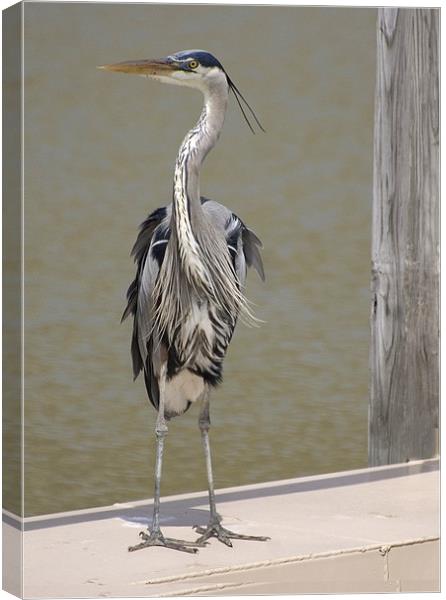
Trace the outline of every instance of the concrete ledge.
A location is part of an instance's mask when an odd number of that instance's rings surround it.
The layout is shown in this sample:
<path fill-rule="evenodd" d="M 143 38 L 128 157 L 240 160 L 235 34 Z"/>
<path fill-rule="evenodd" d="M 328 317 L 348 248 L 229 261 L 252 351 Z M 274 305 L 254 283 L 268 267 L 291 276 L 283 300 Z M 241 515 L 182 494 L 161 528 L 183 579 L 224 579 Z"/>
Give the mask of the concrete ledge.
<path fill-rule="evenodd" d="M 282 481 L 222 490 L 217 493 L 219 510 L 227 527 L 241 533 L 272 536 L 269 542 L 234 541 L 234 549 L 228 548 L 214 539 L 195 556 L 159 548 L 152 548 L 132 553 L 127 553 L 127 546 L 136 542 L 138 531 L 148 525 L 151 515 L 151 500 L 24 519 L 24 594 L 26 598 L 53 597 L 211 595 L 268 594 L 318 592 L 439 591 L 439 491 L 438 460 L 429 460 L 398 465 Z M 167 536 L 193 540 L 196 536 L 190 526 L 207 522 L 207 494 L 203 492 L 165 498 L 162 502 L 162 529 Z M 3 523 L 9 535 L 21 535 L 10 515 Z"/>
<path fill-rule="evenodd" d="M 155 585 L 171 583 L 170 590 L 159 596 L 242 595 L 266 595 L 310 593 L 389 592 L 438 591 L 438 571 L 439 543 L 438 538 L 403 541 L 393 544 L 364 547 L 335 552 L 305 555 L 228 569 L 216 569 L 212 571 L 187 575 L 181 578 L 168 578 L 148 581 L 148 595 L 152 595 L 151 589 Z"/>

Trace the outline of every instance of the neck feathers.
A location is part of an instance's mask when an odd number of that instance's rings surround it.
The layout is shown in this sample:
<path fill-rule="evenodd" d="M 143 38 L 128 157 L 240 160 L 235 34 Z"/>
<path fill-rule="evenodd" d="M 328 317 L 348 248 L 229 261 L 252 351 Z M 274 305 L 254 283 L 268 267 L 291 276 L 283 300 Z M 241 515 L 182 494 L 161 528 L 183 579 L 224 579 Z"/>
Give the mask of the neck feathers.
<path fill-rule="evenodd" d="M 204 267 L 196 234 L 204 224 L 205 217 L 201 206 L 199 177 L 202 164 L 210 151 L 216 143 L 223 127 L 228 97 L 228 87 L 226 81 L 219 84 L 207 90 L 204 94 L 205 102 L 199 119 L 195 127 L 189 131 L 181 144 L 175 165 L 173 199 L 173 226 L 178 242 L 178 249 L 183 267 L 190 277 L 195 277 L 202 281 L 206 278 L 206 271 Z"/>
<path fill-rule="evenodd" d="M 166 332 L 169 338 L 191 310 L 195 297 L 208 302 L 227 322 L 234 324 L 240 312 L 246 321 L 252 324 L 256 322 L 250 311 L 233 267 L 223 232 L 216 230 L 213 224 L 206 216 L 201 206 L 199 176 L 202 163 L 217 141 L 223 126 L 228 96 L 228 86 L 226 81 L 220 85 L 206 91 L 204 107 L 196 126 L 188 132 L 180 148 L 175 166 L 172 220 L 172 233 L 154 291 L 157 307 L 155 321 L 160 332 Z"/>

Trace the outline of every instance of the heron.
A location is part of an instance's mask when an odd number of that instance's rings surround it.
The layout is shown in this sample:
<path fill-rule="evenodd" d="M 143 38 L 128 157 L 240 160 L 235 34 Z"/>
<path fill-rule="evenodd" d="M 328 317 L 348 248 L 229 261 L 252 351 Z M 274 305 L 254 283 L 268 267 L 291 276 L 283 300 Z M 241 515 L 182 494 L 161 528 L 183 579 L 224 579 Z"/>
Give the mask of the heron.
<path fill-rule="evenodd" d="M 263 281 L 265 277 L 260 251 L 261 241 L 233 211 L 217 202 L 200 195 L 200 173 L 204 159 L 217 142 L 223 127 L 230 91 L 234 95 L 247 122 L 253 132 L 255 125 L 263 129 L 256 115 L 217 58 L 204 50 L 189 50 L 175 53 L 164 58 L 126 61 L 102 66 L 104 70 L 140 75 L 160 82 L 197 89 L 203 94 L 204 104 L 198 122 L 186 135 L 179 149 L 174 170 L 172 203 L 152 212 L 141 225 L 132 253 L 136 264 L 136 275 L 127 291 L 127 303 L 122 319 L 133 315 L 131 350 L 134 380 L 142 371 L 149 400 L 157 411 L 156 426 L 155 484 L 152 525 L 145 531 L 140 532 L 141 543 L 129 547 L 129 552 L 154 545 L 194 553 L 212 537 L 232 548 L 232 539 L 266 541 L 269 537 L 241 535 L 225 528 L 216 507 L 209 437 L 210 420 L 209 397 L 211 390 L 221 383 L 224 358 L 238 318 L 252 323 L 254 317 L 244 292 L 247 267 L 254 267 Z M 210 515 L 207 527 L 194 526 L 200 537 L 192 542 L 165 537 L 160 528 L 160 490 L 164 445 L 169 420 L 186 412 L 194 402 L 200 406 L 198 422 L 203 444 L 207 474 Z"/>

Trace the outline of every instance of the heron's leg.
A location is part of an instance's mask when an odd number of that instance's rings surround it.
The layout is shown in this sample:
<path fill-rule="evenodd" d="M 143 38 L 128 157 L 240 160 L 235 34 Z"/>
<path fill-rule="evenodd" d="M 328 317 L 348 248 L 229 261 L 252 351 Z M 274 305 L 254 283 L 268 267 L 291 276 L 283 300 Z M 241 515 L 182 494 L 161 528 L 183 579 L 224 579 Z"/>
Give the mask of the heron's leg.
<path fill-rule="evenodd" d="M 259 536 L 249 536 L 235 533 L 225 528 L 221 525 L 221 517 L 217 512 L 216 507 L 214 486 L 209 435 L 210 422 L 209 409 L 209 395 L 206 391 L 199 419 L 199 426 L 201 433 L 205 457 L 208 482 L 208 487 L 210 511 L 210 519 L 206 528 L 195 526 L 195 530 L 202 535 L 198 538 L 197 543 L 201 544 L 207 541 L 211 537 L 217 537 L 217 539 L 228 546 L 232 547 L 231 539 L 235 539 L 257 541 L 266 541 L 270 539 L 269 537 Z"/>
<path fill-rule="evenodd" d="M 143 531 L 139 534 L 143 541 L 138 544 L 128 548 L 129 552 L 152 546 L 158 546 L 170 548 L 186 552 L 193 553 L 198 552 L 198 547 L 203 547 L 203 543 L 184 541 L 164 537 L 161 531 L 159 518 L 160 510 L 160 489 L 162 470 L 162 465 L 165 437 L 168 431 L 167 424 L 164 413 L 164 405 L 165 387 L 167 363 L 164 363 L 161 369 L 159 384 L 159 407 L 155 430 L 156 438 L 155 486 L 152 526 L 147 532 Z"/>
<path fill-rule="evenodd" d="M 220 522 L 221 518 L 216 511 L 215 492 L 214 488 L 212 464 L 209 437 L 210 420 L 209 411 L 209 397 L 207 392 L 206 394 L 203 403 L 199 418 L 199 427 L 201 432 L 203 448 L 204 450 L 208 484 L 208 489 L 210 512 L 210 522 Z"/>

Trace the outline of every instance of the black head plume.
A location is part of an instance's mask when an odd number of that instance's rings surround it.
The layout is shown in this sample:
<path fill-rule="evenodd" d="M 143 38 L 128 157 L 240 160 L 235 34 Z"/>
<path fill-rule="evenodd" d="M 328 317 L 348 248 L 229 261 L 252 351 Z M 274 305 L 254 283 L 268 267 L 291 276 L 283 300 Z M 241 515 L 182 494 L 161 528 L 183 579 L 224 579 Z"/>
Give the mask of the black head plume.
<path fill-rule="evenodd" d="M 233 93 L 236 99 L 243 116 L 250 129 L 253 134 L 255 134 L 255 130 L 248 117 L 243 106 L 244 105 L 248 110 L 257 125 L 261 131 L 265 132 L 265 131 L 254 111 L 237 87 L 226 73 L 228 84 L 230 89 Z"/>

